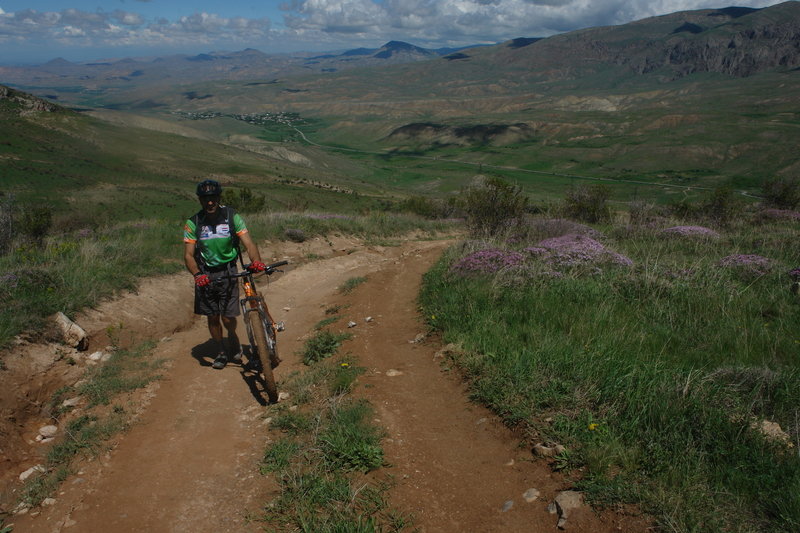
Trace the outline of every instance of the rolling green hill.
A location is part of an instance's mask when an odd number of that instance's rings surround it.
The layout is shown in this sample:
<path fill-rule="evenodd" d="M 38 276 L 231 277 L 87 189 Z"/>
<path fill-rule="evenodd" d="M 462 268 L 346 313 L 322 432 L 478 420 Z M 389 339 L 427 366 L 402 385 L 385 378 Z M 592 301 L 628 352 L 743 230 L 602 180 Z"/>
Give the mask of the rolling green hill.
<path fill-rule="evenodd" d="M 576 31 L 544 39 L 518 38 L 496 46 L 478 47 L 424 61 L 348 69 L 344 71 L 259 77 L 258 71 L 202 81 L 141 76 L 81 86 L 29 87 L 37 94 L 50 94 L 73 106 L 108 110 L 102 117 L 155 132 L 136 135 L 144 145 L 170 146 L 157 138 L 176 128 L 182 135 L 222 144 L 199 150 L 218 172 L 256 183 L 249 166 L 257 153 L 288 164 L 286 172 L 374 195 L 391 189 L 426 194 L 448 194 L 461 188 L 478 173 L 495 174 L 521 184 L 529 193 L 546 198 L 562 196 L 565 187 L 583 178 L 614 180 L 617 200 L 644 196 L 660 201 L 685 192 L 674 187 L 692 187 L 696 191 L 726 185 L 753 193 L 765 178 L 796 175 L 800 167 L 795 144 L 800 120 L 796 96 L 800 91 L 800 2 L 788 2 L 765 9 L 731 8 L 681 12 L 622 25 Z M 233 173 L 217 163 L 233 156 L 216 154 L 222 146 L 248 151 Z M 165 158 L 175 162 L 193 150 L 180 148 Z"/>

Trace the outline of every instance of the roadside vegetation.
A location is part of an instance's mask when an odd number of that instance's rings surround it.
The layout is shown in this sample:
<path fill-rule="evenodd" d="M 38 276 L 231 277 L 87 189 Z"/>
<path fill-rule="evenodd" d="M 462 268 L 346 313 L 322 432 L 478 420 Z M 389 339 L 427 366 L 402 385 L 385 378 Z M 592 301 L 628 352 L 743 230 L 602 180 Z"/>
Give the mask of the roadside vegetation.
<path fill-rule="evenodd" d="M 325 329 L 307 341 L 302 355 L 309 368 L 302 372 L 295 372 L 282 382 L 281 388 L 289 394 L 288 400 L 271 409 L 271 427 L 282 432 L 282 436 L 270 444 L 265 451 L 261 467 L 262 474 L 274 476 L 280 486 L 280 493 L 265 506 L 263 515 L 250 517 L 265 523 L 270 531 L 337 532 L 366 533 L 400 531 L 412 525 L 411 517 L 389 507 L 388 492 L 392 485 L 390 477 L 379 475 L 384 462 L 381 440 L 384 431 L 373 423 L 373 409 L 366 401 L 352 398 L 349 394 L 357 384 L 357 379 L 364 371 L 350 355 L 337 356 L 341 341 L 348 336 Z"/>
<path fill-rule="evenodd" d="M 52 211 L 45 209 L 34 210 L 34 223 L 28 223 L 26 205 L 18 208 L 19 216 L 14 216 L 16 205 L 6 198 L 8 209 L 2 212 L 11 215 L 0 256 L 0 297 L 7 303 L 0 312 L 0 347 L 7 345 L 15 335 L 26 332 L 34 338 L 47 334 L 46 319 L 58 310 L 70 315 L 122 290 L 135 288 L 139 280 L 149 276 L 177 272 L 183 269 L 181 231 L 183 220 L 146 219 L 142 221 L 83 227 L 66 233 L 52 224 Z M 430 234 L 451 229 L 456 222 L 429 220 L 417 216 L 389 213 L 379 211 L 363 215 L 324 213 L 245 213 L 248 226 L 257 240 L 288 240 L 287 231 L 302 232 L 302 240 L 333 234 L 353 235 L 375 243 L 390 243 L 392 239 L 414 231 Z"/>
<path fill-rule="evenodd" d="M 797 531 L 800 526 L 800 410 L 800 370 L 797 359 L 800 341 L 796 326 L 800 318 L 798 212 L 789 210 L 798 182 L 777 194 L 788 203 L 743 204 L 723 189 L 712 192 L 696 203 L 659 206 L 633 203 L 628 214 L 608 209 L 606 192 L 597 187 L 571 191 L 557 211 L 512 217 L 497 225 L 495 218 L 519 203 L 518 190 L 499 183 L 480 184 L 492 204 L 467 212 L 471 238 L 450 249 L 425 279 L 421 300 L 430 328 L 441 332 L 445 342 L 460 346 L 451 356 L 470 384 L 471 397 L 493 408 L 510 425 L 523 431 L 531 446 L 562 444 L 567 449 L 552 460 L 596 506 L 638 503 L 666 531 Z"/>

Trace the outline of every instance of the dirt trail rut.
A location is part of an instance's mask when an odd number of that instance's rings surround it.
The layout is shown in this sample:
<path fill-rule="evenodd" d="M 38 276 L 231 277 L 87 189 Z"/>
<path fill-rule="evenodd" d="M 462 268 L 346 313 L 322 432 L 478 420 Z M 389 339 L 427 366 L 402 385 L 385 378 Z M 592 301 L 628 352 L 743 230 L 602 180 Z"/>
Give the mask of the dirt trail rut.
<path fill-rule="evenodd" d="M 287 330 L 278 337 L 284 363 L 275 371 L 278 379 L 304 367 L 295 353 L 330 304 L 345 304 L 342 322 L 355 321 L 354 336 L 341 350 L 353 352 L 367 370 L 354 394 L 370 399 L 387 434 L 384 444 L 388 465 L 378 475 L 392 474 L 397 482 L 391 494 L 393 506 L 414 516 L 419 532 L 555 531 L 557 518 L 546 511 L 546 504 L 569 485 L 542 463 L 532 460 L 530 450 L 518 446 L 519 441 L 487 411 L 469 402 L 457 377 L 443 372 L 433 357 L 439 347 L 433 342 L 409 342 L 425 330 L 415 303 L 421 275 L 434 263 L 447 243 L 440 241 L 405 241 L 402 246 L 361 250 L 296 266 L 270 283 L 265 292 L 275 318 L 286 322 Z M 276 486 L 270 477 L 258 474 L 258 463 L 268 441 L 279 436 L 264 423 L 264 407 L 260 405 L 238 366 L 230 365 L 221 371 L 212 370 L 205 321 L 198 318 L 191 327 L 160 342 L 154 355 L 168 360 L 163 379 L 147 391 L 148 403 L 130 430 L 120 436 L 110 452 L 81 466 L 80 471 L 64 483 L 54 505 L 42 508 L 38 514 L 12 517 L 17 532 L 239 532 L 262 531 L 263 524 L 247 521 L 275 494 Z M 624 517 L 585 510 L 569 518 L 569 532 L 642 531 Z M 368 278 L 349 295 L 339 295 L 336 288 L 355 275 Z M 533 487 L 541 494 L 535 502 L 527 503 L 522 494 Z"/>

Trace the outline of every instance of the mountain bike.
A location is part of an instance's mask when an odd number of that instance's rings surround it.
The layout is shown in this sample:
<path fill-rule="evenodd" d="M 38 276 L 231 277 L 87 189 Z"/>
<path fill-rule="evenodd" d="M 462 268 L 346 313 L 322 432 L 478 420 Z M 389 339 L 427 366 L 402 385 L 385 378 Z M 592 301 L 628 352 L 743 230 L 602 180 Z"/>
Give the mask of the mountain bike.
<path fill-rule="evenodd" d="M 258 293 L 254 279 L 257 275 L 249 271 L 245 264 L 244 272 L 218 277 L 228 279 L 241 278 L 244 297 L 239 300 L 251 349 L 248 365 L 257 373 L 261 380 L 268 397 L 270 403 L 278 403 L 278 392 L 273 370 L 281 361 L 278 355 L 276 333 L 280 329 L 270 314 L 263 296 Z M 281 272 L 278 267 L 288 264 L 288 261 L 281 261 L 266 266 L 263 273 L 269 276 L 276 272 Z"/>

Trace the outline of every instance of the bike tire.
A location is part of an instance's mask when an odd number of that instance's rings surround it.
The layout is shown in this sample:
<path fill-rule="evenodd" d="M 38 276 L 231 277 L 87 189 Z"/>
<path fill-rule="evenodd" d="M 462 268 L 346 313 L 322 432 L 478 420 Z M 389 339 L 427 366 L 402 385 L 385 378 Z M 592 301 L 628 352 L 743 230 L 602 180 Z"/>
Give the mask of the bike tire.
<path fill-rule="evenodd" d="M 271 323 L 264 322 L 267 339 L 267 349 L 271 366 L 273 370 L 278 366 L 281 361 L 278 355 L 277 348 L 277 343 L 276 332 Z"/>
<path fill-rule="evenodd" d="M 271 356 L 264 322 L 256 309 L 248 312 L 247 318 L 253 335 L 253 339 L 255 343 L 255 351 L 260 363 L 260 369 L 261 375 L 265 388 L 270 403 L 278 403 L 278 391 L 271 364 Z M 265 366 L 265 362 L 270 363 Z"/>

